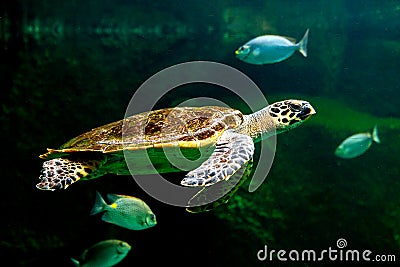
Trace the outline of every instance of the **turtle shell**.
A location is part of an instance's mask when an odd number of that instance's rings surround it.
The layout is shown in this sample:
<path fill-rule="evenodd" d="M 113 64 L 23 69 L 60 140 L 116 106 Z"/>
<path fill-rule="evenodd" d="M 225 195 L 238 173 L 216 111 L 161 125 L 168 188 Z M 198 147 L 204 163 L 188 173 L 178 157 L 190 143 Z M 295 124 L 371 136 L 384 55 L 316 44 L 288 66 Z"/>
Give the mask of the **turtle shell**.
<path fill-rule="evenodd" d="M 58 149 L 48 149 L 48 152 L 39 157 L 46 159 L 59 157 L 76 152 L 84 152 L 121 153 L 125 150 L 141 150 L 153 148 L 159 148 L 178 147 L 182 149 L 199 148 L 205 146 L 214 145 L 219 136 L 227 129 L 235 128 L 242 124 L 243 120 L 243 115 L 240 111 L 230 108 L 215 106 L 209 106 L 205 107 L 180 107 L 163 109 L 141 113 L 91 130 L 74 138 L 63 145 Z"/>

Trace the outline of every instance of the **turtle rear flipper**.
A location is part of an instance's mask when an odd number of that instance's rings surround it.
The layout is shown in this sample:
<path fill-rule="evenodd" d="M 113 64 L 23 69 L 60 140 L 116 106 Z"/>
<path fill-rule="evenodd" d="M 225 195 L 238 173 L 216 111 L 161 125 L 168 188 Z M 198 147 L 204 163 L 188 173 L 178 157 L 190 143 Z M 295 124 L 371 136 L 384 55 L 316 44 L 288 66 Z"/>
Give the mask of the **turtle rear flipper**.
<path fill-rule="evenodd" d="M 80 159 L 60 158 L 56 158 L 44 162 L 42 171 L 39 177 L 41 181 L 35 186 L 39 189 L 44 190 L 50 190 L 52 191 L 60 189 L 66 189 L 70 185 L 77 181 L 90 175 L 91 179 L 95 177 L 94 171 L 98 169 L 103 163 L 105 159 L 94 159 L 88 160 Z"/>

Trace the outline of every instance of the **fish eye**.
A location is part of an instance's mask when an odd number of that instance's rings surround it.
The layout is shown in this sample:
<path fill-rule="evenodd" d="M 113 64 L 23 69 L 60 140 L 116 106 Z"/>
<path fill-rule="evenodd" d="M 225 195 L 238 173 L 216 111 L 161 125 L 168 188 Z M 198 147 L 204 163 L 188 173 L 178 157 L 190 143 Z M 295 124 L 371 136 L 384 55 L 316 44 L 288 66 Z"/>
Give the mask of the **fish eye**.
<path fill-rule="evenodd" d="M 289 108 L 293 111 L 298 112 L 301 110 L 301 105 L 297 104 L 289 104 Z"/>
<path fill-rule="evenodd" d="M 125 244 L 122 242 L 120 242 L 119 245 L 121 247 L 125 247 Z"/>

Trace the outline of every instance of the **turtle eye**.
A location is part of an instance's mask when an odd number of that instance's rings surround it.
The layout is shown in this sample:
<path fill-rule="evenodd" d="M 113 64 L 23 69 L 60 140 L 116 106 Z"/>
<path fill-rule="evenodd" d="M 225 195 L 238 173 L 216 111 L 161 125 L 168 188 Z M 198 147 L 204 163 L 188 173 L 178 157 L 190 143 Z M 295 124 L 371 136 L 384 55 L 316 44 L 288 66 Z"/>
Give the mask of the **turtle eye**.
<path fill-rule="evenodd" d="M 293 111 L 295 112 L 299 112 L 301 109 L 301 105 L 297 104 L 289 104 L 289 108 Z"/>

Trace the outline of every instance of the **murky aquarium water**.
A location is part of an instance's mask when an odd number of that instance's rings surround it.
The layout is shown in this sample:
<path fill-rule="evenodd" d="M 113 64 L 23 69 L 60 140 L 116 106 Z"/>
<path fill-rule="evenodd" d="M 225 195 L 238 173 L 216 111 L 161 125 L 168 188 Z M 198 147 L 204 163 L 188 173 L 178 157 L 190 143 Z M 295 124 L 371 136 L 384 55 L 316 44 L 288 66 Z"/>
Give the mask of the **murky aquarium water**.
<path fill-rule="evenodd" d="M 0 251 L 2 266 L 322 266 L 351 265 L 394 266 L 400 262 L 400 1 L 316 1 L 234 0 L 198 1 L 90 0 L 84 1 L 6 0 L 0 2 L 0 50 L 1 138 L 2 142 Z"/>

